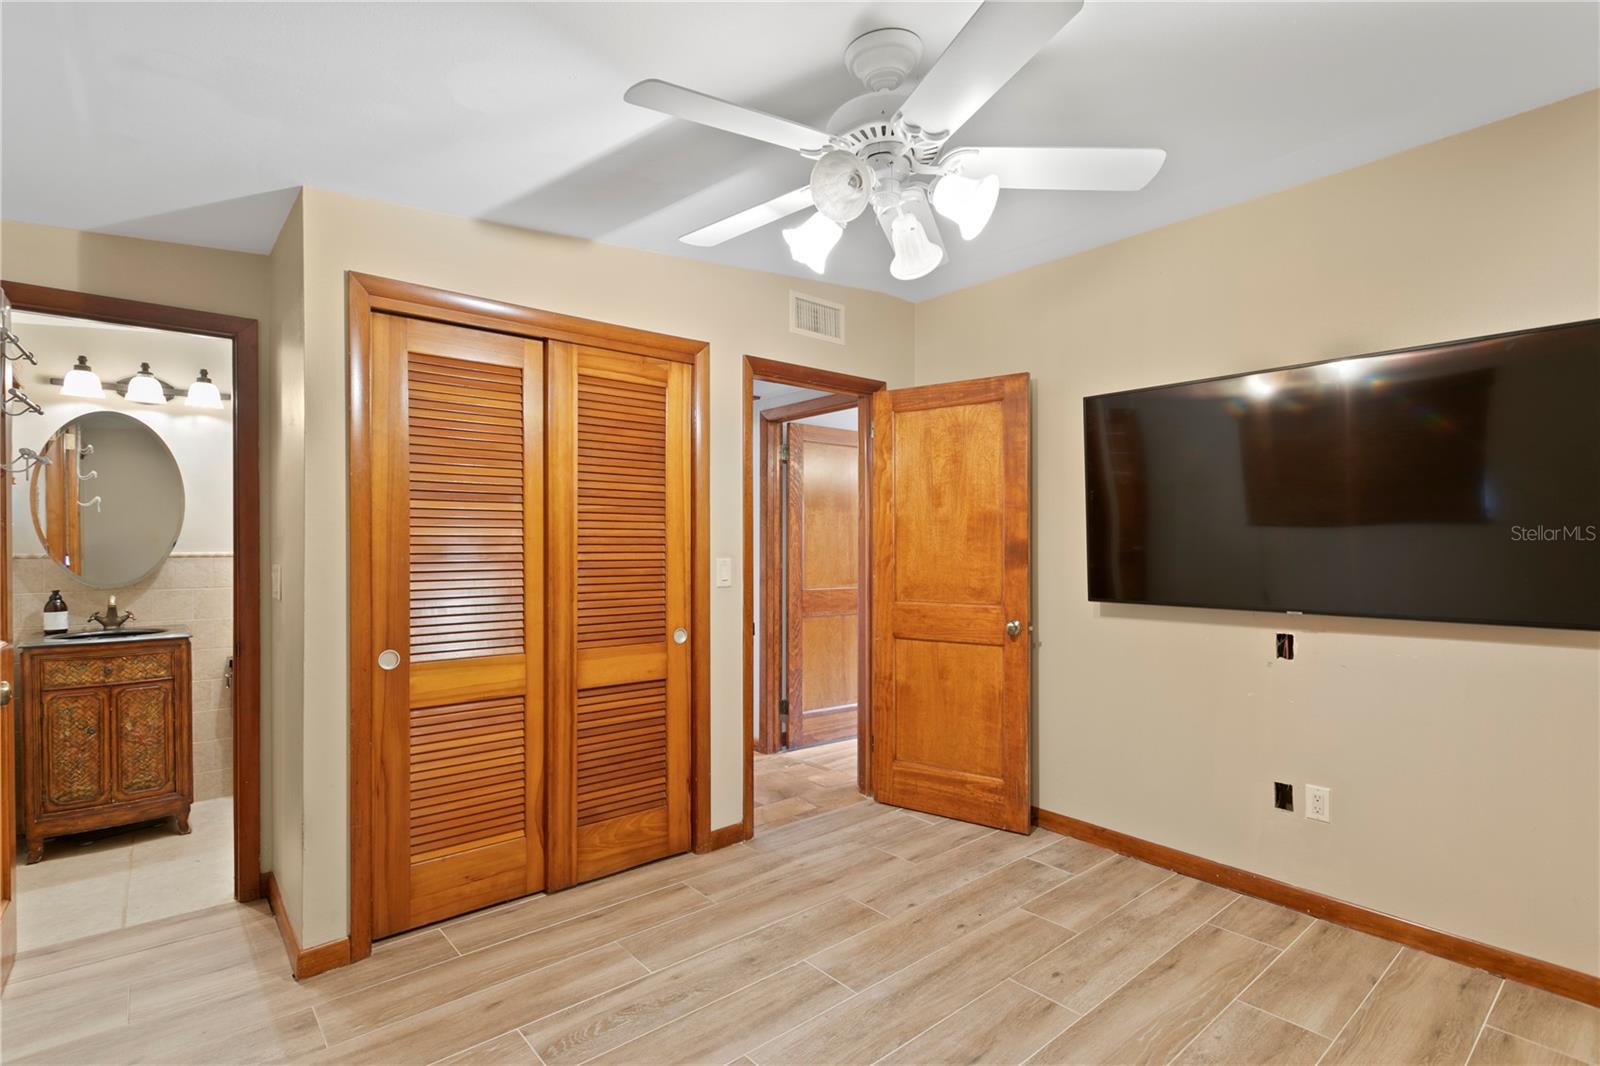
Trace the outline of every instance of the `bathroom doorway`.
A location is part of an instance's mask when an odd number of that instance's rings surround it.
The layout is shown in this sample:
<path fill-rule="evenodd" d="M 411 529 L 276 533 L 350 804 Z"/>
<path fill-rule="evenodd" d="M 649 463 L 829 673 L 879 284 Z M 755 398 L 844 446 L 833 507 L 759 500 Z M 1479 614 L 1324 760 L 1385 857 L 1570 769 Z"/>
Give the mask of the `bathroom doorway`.
<path fill-rule="evenodd" d="M 6 909 L 19 956 L 74 940 L 262 896 L 259 813 L 260 500 L 256 321 L 5 281 L 12 344 L 6 369 L 29 402 L 8 404 L 11 471 L 7 481 L 9 590 L 0 594 L 17 653 L 4 764 L 16 769 L 3 790 L 4 820 L 19 838 Z"/>

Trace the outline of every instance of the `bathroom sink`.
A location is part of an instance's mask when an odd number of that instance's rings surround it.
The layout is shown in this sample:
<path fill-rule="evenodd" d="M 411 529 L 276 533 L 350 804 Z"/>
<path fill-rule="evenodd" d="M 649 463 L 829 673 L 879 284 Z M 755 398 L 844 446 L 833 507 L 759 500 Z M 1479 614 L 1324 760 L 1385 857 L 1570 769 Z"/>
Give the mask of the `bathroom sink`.
<path fill-rule="evenodd" d="M 117 638 L 158 634 L 166 631 L 160 628 L 122 628 L 96 631 L 87 631 L 65 635 L 56 639 L 78 641 L 85 641 L 108 640 Z"/>

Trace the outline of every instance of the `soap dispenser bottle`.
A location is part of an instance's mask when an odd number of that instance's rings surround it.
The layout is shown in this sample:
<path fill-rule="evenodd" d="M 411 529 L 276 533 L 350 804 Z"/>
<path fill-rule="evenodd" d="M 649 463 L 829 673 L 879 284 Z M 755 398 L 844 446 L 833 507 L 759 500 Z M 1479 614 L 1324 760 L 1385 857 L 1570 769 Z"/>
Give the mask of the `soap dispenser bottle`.
<path fill-rule="evenodd" d="M 43 611 L 43 629 L 46 635 L 59 635 L 67 633 L 69 629 L 69 621 L 68 608 L 59 590 L 53 590 L 46 602 Z"/>

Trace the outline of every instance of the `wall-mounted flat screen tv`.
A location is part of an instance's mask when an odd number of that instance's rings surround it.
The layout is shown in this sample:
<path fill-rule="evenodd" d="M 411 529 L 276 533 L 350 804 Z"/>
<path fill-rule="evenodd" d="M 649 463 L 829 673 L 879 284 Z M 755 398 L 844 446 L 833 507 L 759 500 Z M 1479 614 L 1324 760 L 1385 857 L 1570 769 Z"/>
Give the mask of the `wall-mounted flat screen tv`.
<path fill-rule="evenodd" d="M 1588 629 L 1600 629 L 1600 319 L 1513 333 L 1085 398 L 1088 596 L 1096 601 Z"/>

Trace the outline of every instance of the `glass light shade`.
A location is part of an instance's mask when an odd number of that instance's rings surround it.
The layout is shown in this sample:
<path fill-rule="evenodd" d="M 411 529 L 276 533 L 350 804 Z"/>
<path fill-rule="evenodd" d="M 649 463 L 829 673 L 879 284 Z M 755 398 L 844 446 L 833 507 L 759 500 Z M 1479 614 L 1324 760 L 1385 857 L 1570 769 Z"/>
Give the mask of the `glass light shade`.
<path fill-rule="evenodd" d="M 977 180 L 955 173 L 951 173 L 940 177 L 933 187 L 931 199 L 932 205 L 940 214 L 956 223 L 964 240 L 973 240 L 985 228 L 996 206 L 999 190 L 999 177 L 993 173 Z"/>
<path fill-rule="evenodd" d="M 75 366 L 66 373 L 62 381 L 61 390 L 63 396 L 86 399 L 98 399 L 103 397 L 104 392 L 101 380 L 89 365 L 85 356 L 80 355 Z"/>
<path fill-rule="evenodd" d="M 914 280 L 926 275 L 938 267 L 943 260 L 943 250 L 930 240 L 922 222 L 912 214 L 902 211 L 890 222 L 890 238 L 895 254 L 890 266 L 891 275 L 900 280 Z"/>
<path fill-rule="evenodd" d="M 851 152 L 835 150 L 824 154 L 814 165 L 809 185 L 814 204 L 823 215 L 842 225 L 859 216 L 868 204 L 873 181 L 871 170 Z"/>
<path fill-rule="evenodd" d="M 149 363 L 141 363 L 140 372 L 132 377 L 128 382 L 125 395 L 129 401 L 147 404 L 166 404 L 165 392 L 161 382 L 150 372 Z"/>
<path fill-rule="evenodd" d="M 219 410 L 224 407 L 219 388 L 209 377 L 206 369 L 202 368 L 196 381 L 188 387 L 185 399 L 186 406 L 208 409 Z"/>
<path fill-rule="evenodd" d="M 827 257 L 842 236 L 843 227 L 817 211 L 799 226 L 783 230 L 783 236 L 794 259 L 820 275 L 824 272 Z"/>

